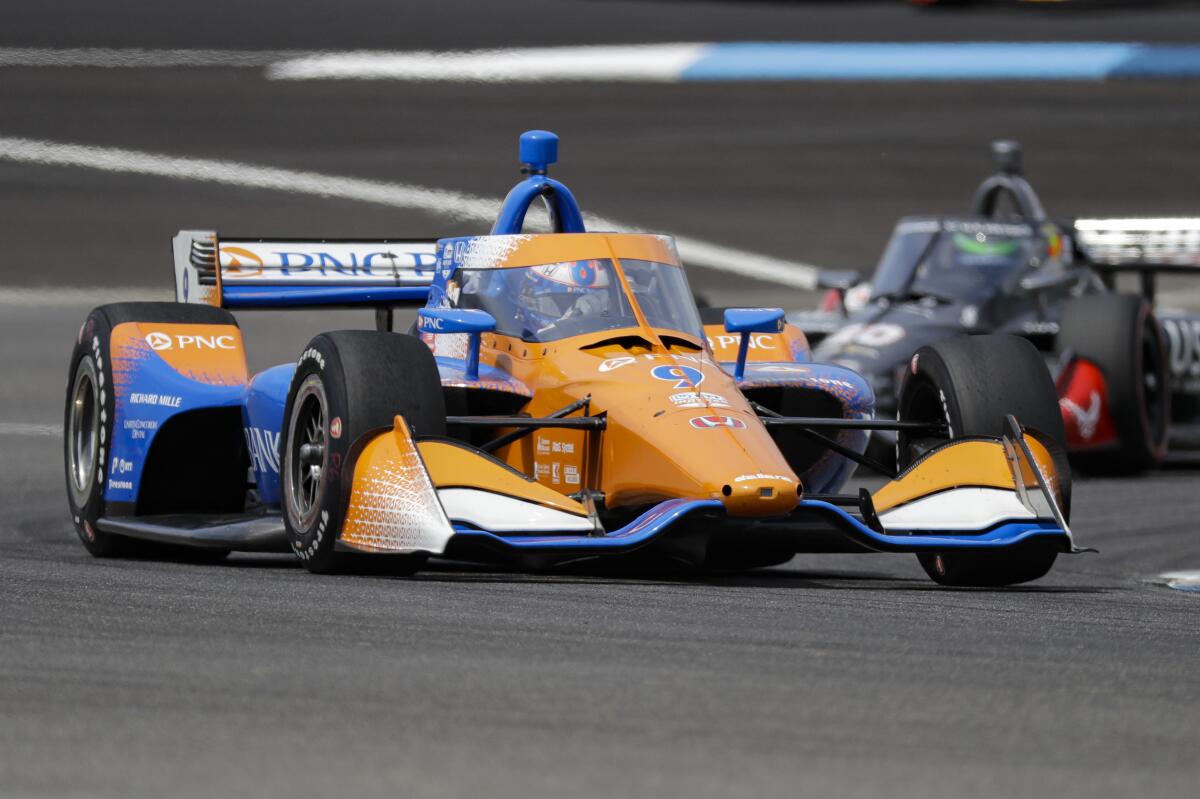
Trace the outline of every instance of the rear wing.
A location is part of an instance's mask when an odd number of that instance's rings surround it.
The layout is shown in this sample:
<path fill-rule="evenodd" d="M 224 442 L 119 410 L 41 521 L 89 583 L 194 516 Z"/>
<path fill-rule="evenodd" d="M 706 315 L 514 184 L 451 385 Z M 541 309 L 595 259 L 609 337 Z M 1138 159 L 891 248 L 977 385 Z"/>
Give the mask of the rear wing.
<path fill-rule="evenodd" d="M 1155 292 L 1155 275 L 1163 273 L 1200 274 L 1200 217 L 1192 218 L 1139 218 L 1077 219 L 1074 223 L 1075 237 L 1090 265 L 1099 272 L 1110 287 L 1117 272 L 1131 272 L 1140 274 L 1143 295 L 1152 300 Z"/>
<path fill-rule="evenodd" d="M 207 304 L 230 309 L 287 308 L 322 306 L 362 306 L 384 308 L 405 305 L 424 305 L 436 270 L 436 243 L 435 239 L 321 240 L 223 238 L 214 231 L 182 231 L 173 239 L 176 297 L 178 302 Z"/>

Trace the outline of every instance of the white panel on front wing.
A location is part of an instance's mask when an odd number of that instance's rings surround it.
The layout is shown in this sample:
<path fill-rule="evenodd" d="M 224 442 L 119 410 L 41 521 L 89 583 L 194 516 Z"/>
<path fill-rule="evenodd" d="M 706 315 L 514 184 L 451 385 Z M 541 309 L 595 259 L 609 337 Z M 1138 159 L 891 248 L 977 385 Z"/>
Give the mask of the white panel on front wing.
<path fill-rule="evenodd" d="M 588 517 L 575 515 L 511 497 L 477 489 L 463 488 L 438 488 L 438 495 L 448 517 L 453 521 L 468 523 L 485 530 L 496 532 L 589 532 L 593 530 L 593 523 Z"/>

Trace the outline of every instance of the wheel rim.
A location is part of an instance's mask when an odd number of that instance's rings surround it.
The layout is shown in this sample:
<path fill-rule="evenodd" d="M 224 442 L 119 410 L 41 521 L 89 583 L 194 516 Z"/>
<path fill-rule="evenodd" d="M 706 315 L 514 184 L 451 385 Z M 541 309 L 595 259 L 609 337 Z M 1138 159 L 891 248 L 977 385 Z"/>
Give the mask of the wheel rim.
<path fill-rule="evenodd" d="M 295 529 L 305 531 L 312 525 L 318 513 L 327 474 L 327 430 L 326 397 L 320 380 L 315 375 L 307 378 L 301 386 L 294 401 L 288 436 L 287 502 L 288 512 Z"/>
<path fill-rule="evenodd" d="M 78 367 L 71 391 L 71 400 L 67 436 L 69 444 L 69 469 L 76 497 L 86 497 L 96 476 L 100 431 L 100 412 L 94 364 L 88 358 L 84 358 Z"/>
<path fill-rule="evenodd" d="M 898 405 L 897 419 L 908 422 L 925 422 L 930 423 L 945 422 L 948 428 L 952 427 L 952 421 L 936 386 L 925 377 L 913 377 L 914 382 L 906 391 L 906 395 Z M 949 436 L 938 436 L 932 435 L 914 436 L 900 432 L 897 436 L 897 465 L 901 470 L 910 465 L 926 452 L 949 440 Z"/>

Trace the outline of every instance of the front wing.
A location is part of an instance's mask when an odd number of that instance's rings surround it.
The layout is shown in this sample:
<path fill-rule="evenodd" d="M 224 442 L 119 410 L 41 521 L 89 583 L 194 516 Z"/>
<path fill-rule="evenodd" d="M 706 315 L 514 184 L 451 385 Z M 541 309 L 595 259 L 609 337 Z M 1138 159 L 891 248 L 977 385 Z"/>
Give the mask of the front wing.
<path fill-rule="evenodd" d="M 605 530 L 592 506 L 546 487 L 469 446 L 447 441 L 413 441 L 399 416 L 394 430 L 382 435 L 365 450 L 354 469 L 356 488 L 339 542 L 345 549 L 380 552 L 423 551 L 457 557 L 552 561 L 628 553 L 672 538 L 708 541 L 718 535 L 757 536 L 793 547 L 795 552 L 839 550 L 829 539 L 841 539 L 843 551 L 917 552 L 956 549 L 997 549 L 1037 538 L 1052 541 L 1068 552 L 1077 550 L 1060 508 L 1052 455 L 1034 438 L 1015 434 L 999 439 L 983 438 L 954 441 L 933 451 L 872 495 L 864 491 L 853 505 L 844 498 L 804 498 L 788 516 L 758 518 L 728 517 L 719 498 L 671 498 L 651 507 L 618 529 Z M 425 502 L 437 502 L 435 514 L 399 507 L 393 493 L 388 500 L 391 516 L 382 523 L 377 499 L 362 508 L 357 497 L 379 497 L 378 485 L 368 476 L 382 473 L 408 482 L 414 475 L 429 482 Z M 364 545 L 357 518 L 371 518 L 369 545 Z M 414 547 L 413 542 L 424 534 L 428 544 Z M 369 490 L 358 490 L 359 480 L 367 480 Z"/>

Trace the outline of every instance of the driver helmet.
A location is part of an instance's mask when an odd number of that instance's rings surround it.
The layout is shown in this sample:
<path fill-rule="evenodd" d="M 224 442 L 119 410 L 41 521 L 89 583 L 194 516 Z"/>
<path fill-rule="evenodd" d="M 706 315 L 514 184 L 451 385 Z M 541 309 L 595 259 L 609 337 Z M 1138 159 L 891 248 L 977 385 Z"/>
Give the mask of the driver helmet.
<path fill-rule="evenodd" d="M 604 261 L 597 259 L 586 259 L 537 266 L 522 270 L 521 283 L 516 293 L 519 316 L 526 328 L 535 332 L 559 321 L 584 297 L 602 301 L 599 312 L 607 311 L 607 290 L 611 284 L 610 271 Z"/>
<path fill-rule="evenodd" d="M 1020 240 L 1012 236 L 989 234 L 981 230 L 973 233 L 959 232 L 952 233 L 954 266 L 985 266 L 1006 264 L 1019 254 L 1021 247 Z"/>

